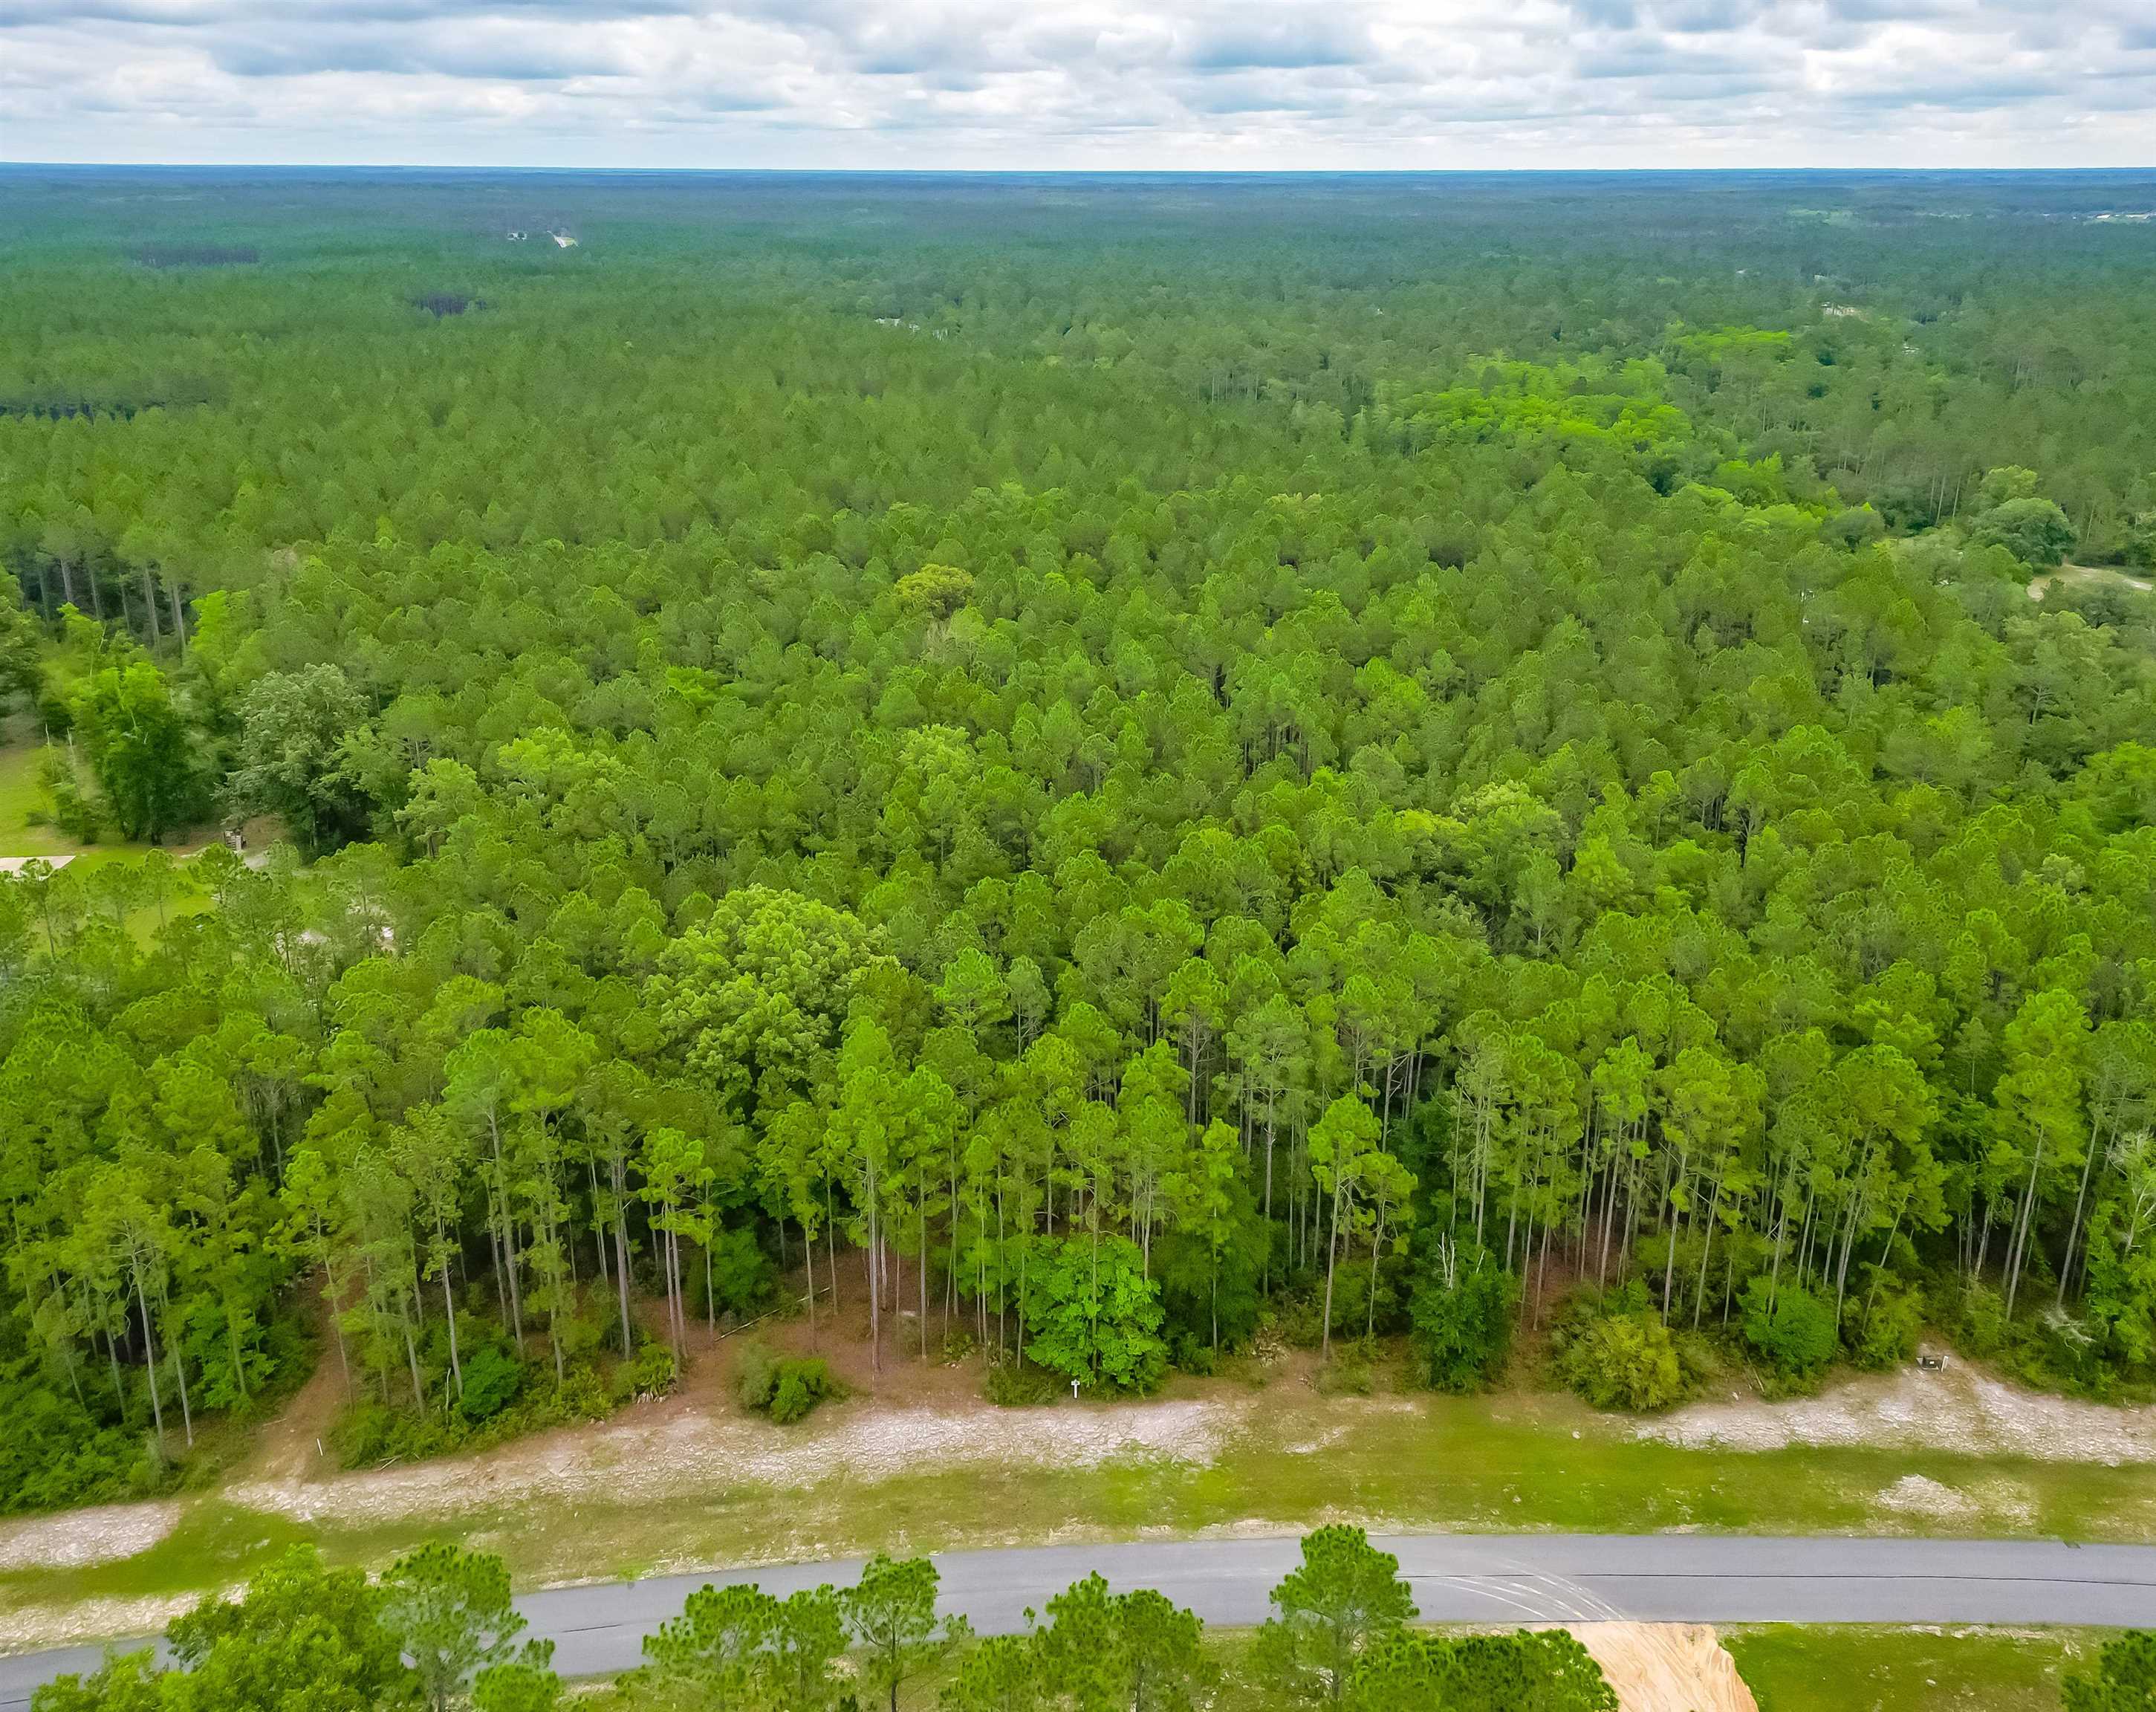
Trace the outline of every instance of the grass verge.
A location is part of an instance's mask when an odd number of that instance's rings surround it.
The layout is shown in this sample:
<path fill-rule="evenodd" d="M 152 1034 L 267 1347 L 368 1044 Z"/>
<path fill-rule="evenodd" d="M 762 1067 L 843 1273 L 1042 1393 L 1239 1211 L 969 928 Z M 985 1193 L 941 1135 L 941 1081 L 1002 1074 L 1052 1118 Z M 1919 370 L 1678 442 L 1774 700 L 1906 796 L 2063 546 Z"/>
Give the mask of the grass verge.
<path fill-rule="evenodd" d="M 2072 1629 L 1999 1629 L 1774 1625 L 1724 1630 L 1722 1638 L 1763 1712 L 2057 1712 L 2063 1673 L 2092 1657 L 2104 1637 L 2102 1632 Z"/>

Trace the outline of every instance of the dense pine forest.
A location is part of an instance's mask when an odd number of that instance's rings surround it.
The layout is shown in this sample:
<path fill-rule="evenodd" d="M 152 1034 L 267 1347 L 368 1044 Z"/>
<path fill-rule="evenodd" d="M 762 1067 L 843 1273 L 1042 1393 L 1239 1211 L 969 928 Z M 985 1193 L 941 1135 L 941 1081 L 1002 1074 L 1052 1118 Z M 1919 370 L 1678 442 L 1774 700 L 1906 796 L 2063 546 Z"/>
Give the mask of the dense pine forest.
<path fill-rule="evenodd" d="M 2156 1378 L 2156 180 L 2113 174 L 1056 180 L 13 171 L 0 176 L 0 681 L 49 820 L 74 839 L 207 848 L 28 869 L 0 887 L 0 1509 L 49 1506 L 167 1483 L 209 1418 L 248 1417 L 321 1361 L 342 1365 L 354 1458 L 424 1452 L 658 1389 L 720 1317 L 869 1306 L 880 1362 L 973 1360 L 995 1396 L 1142 1388 L 1272 1336 L 1343 1360 L 1404 1335 L 1432 1385 L 1488 1384 L 1527 1333 L 1593 1401 L 1653 1408 L 1728 1362 L 1782 1386 L 1908 1359 L 1924 1326 L 2037 1382 L 2130 1396 Z M 817 1376 L 787 1370 L 762 1401 L 808 1407 Z"/>

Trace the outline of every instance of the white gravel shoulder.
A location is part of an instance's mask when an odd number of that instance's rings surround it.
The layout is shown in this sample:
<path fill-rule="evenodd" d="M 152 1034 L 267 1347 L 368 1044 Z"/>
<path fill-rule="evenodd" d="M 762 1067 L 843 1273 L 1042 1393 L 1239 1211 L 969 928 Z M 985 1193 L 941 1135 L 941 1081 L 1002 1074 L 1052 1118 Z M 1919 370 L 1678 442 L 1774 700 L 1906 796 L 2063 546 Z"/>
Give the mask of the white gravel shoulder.
<path fill-rule="evenodd" d="M 107 1637 L 148 1636 L 158 1633 L 198 1602 L 194 1597 L 149 1596 L 129 1599 L 97 1599 L 74 1602 L 61 1607 L 31 1607 L 15 1611 L 0 1611 L 0 1652 L 13 1653 L 70 1644 L 105 1641 Z"/>
<path fill-rule="evenodd" d="M 0 1523 L 0 1572 L 41 1568 L 69 1569 L 85 1567 L 136 1555 L 161 1541 L 177 1524 L 182 1506 L 175 1499 L 86 1508 L 49 1516 L 35 1516 Z"/>
<path fill-rule="evenodd" d="M 788 1429 L 739 1413 L 709 1415 L 676 1403 L 637 1406 L 600 1426 L 551 1434 L 483 1455 L 317 1480 L 256 1481 L 235 1487 L 225 1494 L 235 1504 L 310 1520 L 373 1521 L 547 1499 L 575 1499 L 603 1488 L 612 1499 L 646 1499 L 735 1484 L 798 1488 L 837 1478 L 872 1482 L 908 1471 L 988 1463 L 1071 1468 L 1127 1458 L 1166 1458 L 1199 1463 L 1211 1462 L 1229 1433 L 1250 1415 L 1251 1403 L 1205 1399 L 1021 1410 L 896 1408 L 861 1402 L 821 1411 L 811 1422 Z"/>
<path fill-rule="evenodd" d="M 2044 1461 L 2088 1463 L 2112 1467 L 2156 1462 L 2156 1408 L 2121 1408 L 2020 1390 L 1953 1360 L 1943 1372 L 1911 1369 L 1850 1380 L 1817 1397 L 1771 1403 L 1753 1398 L 1693 1403 L 1633 1428 L 1636 1437 L 1689 1447 L 1762 1451 L 1795 1446 L 1853 1447 L 1924 1450 L 1970 1456 L 2020 1456 Z"/>

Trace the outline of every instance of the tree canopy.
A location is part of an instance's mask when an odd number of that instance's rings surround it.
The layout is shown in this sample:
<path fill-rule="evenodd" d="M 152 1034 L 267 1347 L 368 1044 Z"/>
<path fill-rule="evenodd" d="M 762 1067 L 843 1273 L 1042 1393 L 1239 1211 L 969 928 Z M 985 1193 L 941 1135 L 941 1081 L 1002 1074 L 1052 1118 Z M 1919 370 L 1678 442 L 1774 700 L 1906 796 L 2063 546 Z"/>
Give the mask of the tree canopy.
<path fill-rule="evenodd" d="M 781 1272 L 869 1298 L 880 1360 L 927 1359 L 952 1339 L 1101 1387 L 1139 1388 L 1276 1324 L 1320 1348 L 1414 1329 L 1436 1383 L 1480 1384 L 1573 1283 L 1612 1310 L 1574 1343 L 1583 1390 L 1662 1400 L 1694 1332 L 1799 1371 L 1902 1359 L 1925 1315 L 2050 1381 L 2114 1392 L 2155 1381 L 2156 604 L 2127 578 L 2155 509 L 2146 244 L 2079 182 L 1834 179 L 1608 186 L 890 186 L 351 182 L 294 205 L 271 184 L 182 208 L 136 176 L 143 227 L 32 173 L 2 190 L 25 231 L 0 316 L 0 675 L 126 836 L 270 814 L 292 847 L 190 859 L 215 907 L 141 928 L 157 868 L 35 869 L 0 887 L 0 1387 L 21 1430 L 0 1448 L 0 1505 L 48 1505 L 159 1485 L 208 1411 L 244 1411 L 293 1374 L 313 1293 L 380 1450 L 436 1447 L 664 1382 L 697 1322 L 762 1308 Z M 543 193 L 594 214 L 574 252 L 506 245 L 496 216 Z M 223 260 L 143 265 L 136 246 L 208 220 Z M 2081 569 L 2030 601 L 2030 577 L 2071 551 Z"/>

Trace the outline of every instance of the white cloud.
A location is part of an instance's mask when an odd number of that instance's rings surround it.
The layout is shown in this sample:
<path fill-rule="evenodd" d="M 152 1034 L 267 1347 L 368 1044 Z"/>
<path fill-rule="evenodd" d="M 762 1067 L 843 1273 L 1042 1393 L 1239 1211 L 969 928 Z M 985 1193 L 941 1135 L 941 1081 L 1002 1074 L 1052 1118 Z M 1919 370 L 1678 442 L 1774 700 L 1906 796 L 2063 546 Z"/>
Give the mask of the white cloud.
<path fill-rule="evenodd" d="M 1042 8 L 988 0 L 0 0 L 0 157 L 18 160 L 380 162 L 626 166 L 1178 167 L 1835 165 L 2144 165 L 2156 157 L 2156 23 L 2148 0 L 1075 0 Z"/>

